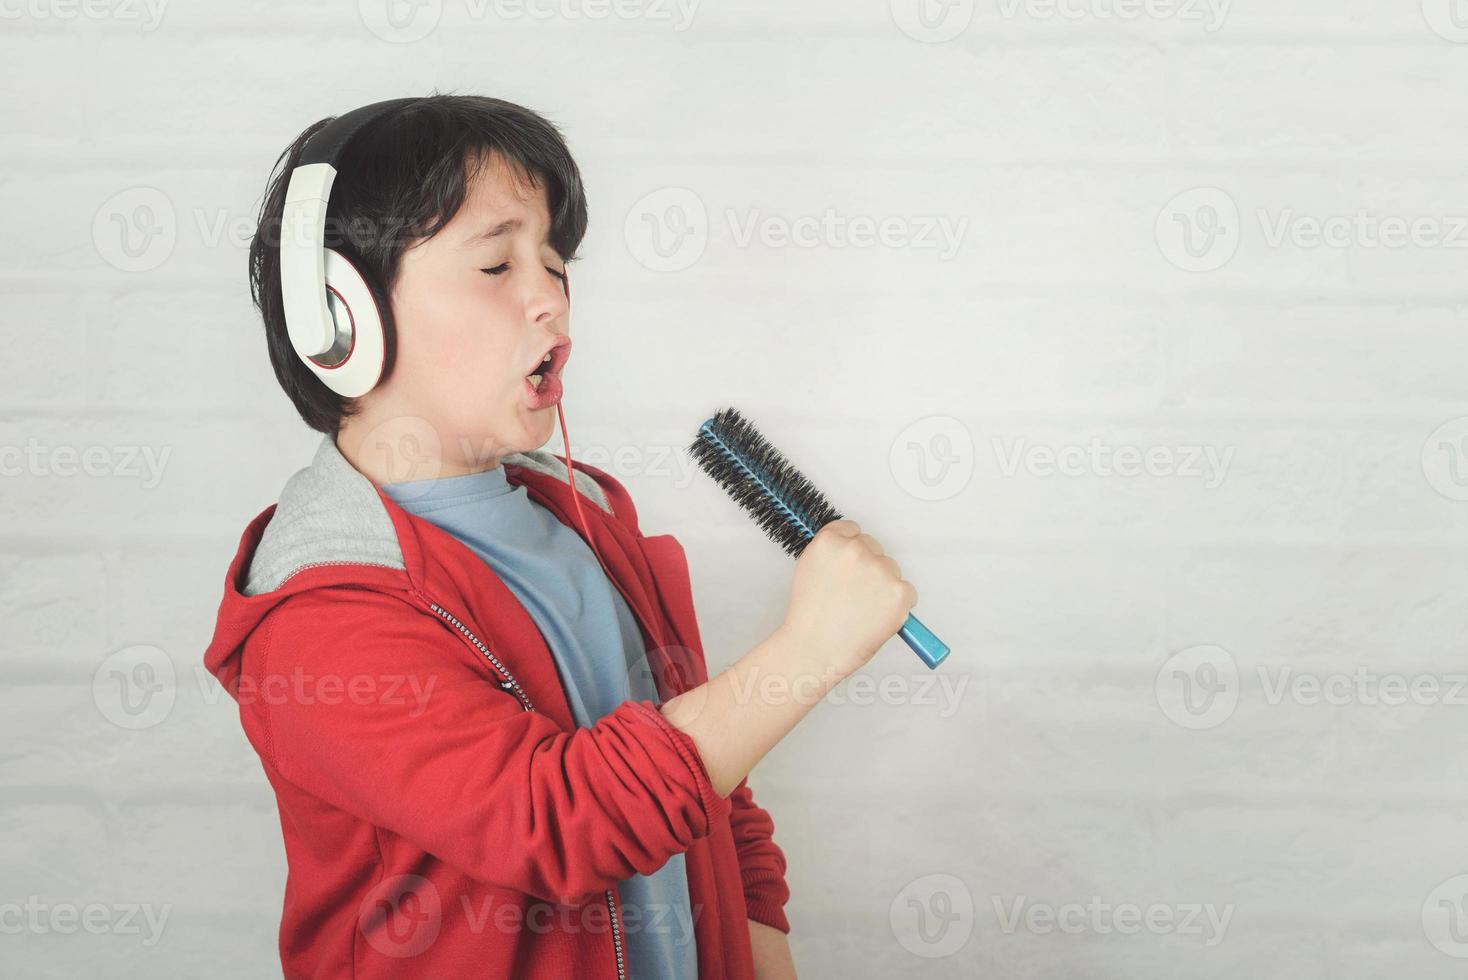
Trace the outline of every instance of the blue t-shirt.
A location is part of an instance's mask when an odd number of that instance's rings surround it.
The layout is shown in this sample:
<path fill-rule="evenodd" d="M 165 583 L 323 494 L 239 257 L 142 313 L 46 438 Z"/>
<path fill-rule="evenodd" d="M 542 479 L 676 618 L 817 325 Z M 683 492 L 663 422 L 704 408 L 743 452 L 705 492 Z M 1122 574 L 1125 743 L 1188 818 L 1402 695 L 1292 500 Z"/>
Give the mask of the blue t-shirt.
<path fill-rule="evenodd" d="M 579 534 L 529 498 L 524 486 L 511 486 L 502 467 L 460 476 L 386 484 L 381 489 L 405 510 L 438 526 L 478 554 L 520 601 L 538 627 L 554 658 L 576 725 L 586 728 L 627 700 L 661 701 L 647 666 L 645 645 L 634 615 Z M 643 980 L 675 979 L 697 976 L 697 959 L 684 853 L 676 854 L 651 875 L 638 874 L 618 884 L 629 976 Z"/>

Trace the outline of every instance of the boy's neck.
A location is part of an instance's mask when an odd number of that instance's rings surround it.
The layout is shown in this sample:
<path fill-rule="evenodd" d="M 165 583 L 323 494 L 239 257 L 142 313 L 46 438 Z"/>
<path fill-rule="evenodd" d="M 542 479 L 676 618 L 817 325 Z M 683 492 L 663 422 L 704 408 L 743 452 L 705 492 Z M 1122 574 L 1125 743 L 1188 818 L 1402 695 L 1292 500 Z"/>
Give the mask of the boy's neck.
<path fill-rule="evenodd" d="M 458 453 L 443 453 L 439 436 L 424 420 L 417 418 L 364 426 L 344 423 L 334 437 L 338 449 L 351 465 L 377 486 L 467 475 L 498 468 L 504 454 L 490 453 L 481 458 L 464 459 Z"/>

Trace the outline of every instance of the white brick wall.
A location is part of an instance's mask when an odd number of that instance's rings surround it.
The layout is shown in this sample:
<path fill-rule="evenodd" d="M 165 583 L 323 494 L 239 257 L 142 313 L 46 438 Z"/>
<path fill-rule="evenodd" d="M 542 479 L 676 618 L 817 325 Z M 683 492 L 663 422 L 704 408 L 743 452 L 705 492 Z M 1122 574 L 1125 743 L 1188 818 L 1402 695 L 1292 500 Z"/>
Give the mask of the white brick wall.
<path fill-rule="evenodd" d="M 722 669 L 780 621 L 791 566 L 678 451 L 713 409 L 736 404 L 898 559 L 921 593 L 917 612 L 955 651 L 931 673 L 896 639 L 768 756 L 750 779 L 790 859 L 792 945 L 802 977 L 1448 978 L 1468 970 L 1462 763 L 1468 744 L 1468 557 L 1468 342 L 1463 327 L 1468 204 L 1468 4 L 1451 0 L 933 0 L 923 29 L 914 2 L 626 1 L 633 16 L 588 17 L 583 2 L 457 0 L 421 6 L 441 19 L 418 41 L 379 39 L 383 3 L 321 4 L 21 0 L 1 5 L 0 61 L 11 65 L 0 178 L 5 353 L 0 365 L 0 813 L 0 975 L 18 977 L 279 976 L 275 937 L 285 869 L 273 796 L 222 692 L 200 672 L 225 569 L 240 532 L 316 445 L 275 385 L 246 289 L 245 242 L 271 163 L 308 122 L 375 99 L 445 89 L 521 100 L 562 125 L 589 185 L 591 228 L 576 274 L 576 357 L 566 383 L 574 452 L 626 481 L 648 529 L 675 533 L 687 546 L 711 669 Z M 109 654 L 139 644 L 161 650 L 166 713 L 131 729 L 92 684 Z M 151 453 L 158 469 L 67 475 L 65 449 Z M 1154 452 L 1154 474 L 1120 475 L 1085 452 Z M 1374 248 L 1358 224 L 1417 222 L 1416 243 Z M 844 228 L 780 245 L 782 230 L 829 213 Z M 851 221 L 889 222 L 890 245 L 849 243 Z M 1404 704 L 1374 704 L 1383 674 L 1420 687 Z M 1129 902 L 1158 918 L 1129 935 L 1110 911 Z M 1340 245 L 1310 245 L 1311 220 L 1345 231 Z M 103 929 L 50 919 L 96 904 Z M 1227 466 L 1197 472 L 1187 461 L 1210 451 Z M 1341 696 L 1313 704 L 1312 680 Z"/>

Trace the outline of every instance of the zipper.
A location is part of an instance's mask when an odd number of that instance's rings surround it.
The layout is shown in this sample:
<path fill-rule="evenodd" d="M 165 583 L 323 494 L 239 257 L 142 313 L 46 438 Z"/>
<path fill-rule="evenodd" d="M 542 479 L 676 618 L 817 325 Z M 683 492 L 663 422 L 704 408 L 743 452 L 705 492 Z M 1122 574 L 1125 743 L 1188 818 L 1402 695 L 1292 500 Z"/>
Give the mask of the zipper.
<path fill-rule="evenodd" d="M 531 703 L 521 687 L 504 665 L 459 619 L 440 606 L 430 601 L 429 603 L 431 610 L 451 624 L 458 631 L 472 642 L 475 646 L 507 680 L 498 685 L 503 689 L 512 691 L 520 701 L 525 711 L 533 711 Z"/>
<path fill-rule="evenodd" d="M 483 642 L 468 629 L 459 619 L 437 604 L 429 600 L 429 606 L 432 611 L 451 625 L 474 645 L 506 680 L 497 685 L 503 689 L 515 694 L 526 711 L 532 711 L 533 707 L 520 684 Z M 613 890 L 609 888 L 605 892 L 615 953 L 618 980 L 627 980 L 620 926 Z"/>

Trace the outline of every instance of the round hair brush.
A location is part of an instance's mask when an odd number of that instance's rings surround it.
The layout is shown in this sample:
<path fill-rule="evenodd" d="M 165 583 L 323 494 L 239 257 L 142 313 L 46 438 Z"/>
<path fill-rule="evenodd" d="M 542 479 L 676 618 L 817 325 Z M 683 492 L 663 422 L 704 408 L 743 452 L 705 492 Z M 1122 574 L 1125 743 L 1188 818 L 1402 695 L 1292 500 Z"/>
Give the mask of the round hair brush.
<path fill-rule="evenodd" d="M 816 487 L 793 466 L 748 420 L 732 407 L 723 409 L 703 423 L 688 451 L 698 465 L 753 517 L 763 531 L 792 557 L 798 557 L 822 526 L 843 517 Z M 909 614 L 898 634 L 931 670 L 943 661 L 950 649 L 915 617 Z"/>

